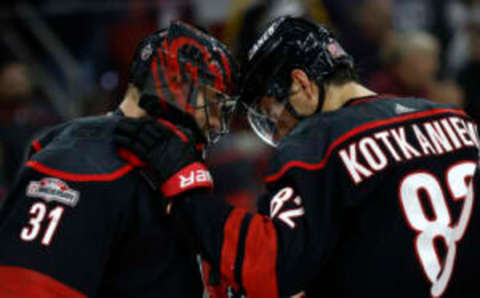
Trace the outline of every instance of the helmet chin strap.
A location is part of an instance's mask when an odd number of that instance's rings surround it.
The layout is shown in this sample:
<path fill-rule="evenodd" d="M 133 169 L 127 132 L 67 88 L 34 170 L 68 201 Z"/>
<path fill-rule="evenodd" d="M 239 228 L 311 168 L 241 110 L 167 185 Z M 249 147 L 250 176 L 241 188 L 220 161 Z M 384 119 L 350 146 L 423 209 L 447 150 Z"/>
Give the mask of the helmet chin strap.
<path fill-rule="evenodd" d="M 307 116 L 301 115 L 297 112 L 290 102 L 290 97 L 289 97 L 286 102 L 285 107 L 289 112 L 292 116 L 298 120 L 302 120 L 310 116 L 312 116 L 311 115 Z M 318 104 L 315 111 L 312 115 L 320 113 L 324 102 L 325 96 L 324 88 L 323 85 L 319 88 L 318 100 Z"/>
<path fill-rule="evenodd" d="M 289 112 L 292 116 L 298 120 L 302 120 L 306 118 L 307 116 L 300 115 L 291 104 L 289 99 L 287 99 L 287 101 L 285 105 L 285 107 Z"/>

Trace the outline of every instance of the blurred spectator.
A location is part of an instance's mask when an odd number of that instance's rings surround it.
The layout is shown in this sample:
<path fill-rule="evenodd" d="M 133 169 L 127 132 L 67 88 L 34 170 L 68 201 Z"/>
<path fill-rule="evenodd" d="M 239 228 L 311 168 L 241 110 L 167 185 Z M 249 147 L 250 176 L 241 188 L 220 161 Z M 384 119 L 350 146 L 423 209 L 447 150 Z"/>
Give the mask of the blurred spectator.
<path fill-rule="evenodd" d="M 34 91 L 28 72 L 26 65 L 19 62 L 9 61 L 0 66 L 0 201 L 3 199 L 7 189 L 11 186 L 18 168 L 23 159 L 25 150 L 33 134 L 46 125 L 52 125 L 57 123 L 59 119 L 48 105 L 39 99 L 41 98 Z"/>
<path fill-rule="evenodd" d="M 438 69 L 444 74 L 443 67 L 446 57 L 445 51 L 452 38 L 454 31 L 454 27 L 457 16 L 456 6 L 460 0 L 393 0 L 393 26 L 395 31 L 400 32 L 405 32 L 418 31 L 427 32 L 434 35 L 440 45 L 439 58 L 441 62 Z"/>
<path fill-rule="evenodd" d="M 465 96 L 464 92 L 461 88 L 455 81 L 451 80 L 444 80 L 440 81 L 436 81 L 432 83 L 429 87 L 429 91 L 428 98 L 439 103 L 448 104 L 453 104 L 458 106 L 464 108 L 465 104 L 464 98 Z"/>
<path fill-rule="evenodd" d="M 380 58 L 380 51 L 383 44 L 391 37 L 392 19 L 392 5 L 391 0 L 361 0 L 355 1 L 350 6 L 351 10 L 348 13 L 353 21 L 351 25 L 345 24 L 342 26 L 342 30 L 340 38 L 345 47 L 349 49 L 350 54 L 355 58 L 360 77 L 367 78 L 380 67 L 381 63 Z"/>
<path fill-rule="evenodd" d="M 445 47 L 446 55 L 445 68 L 447 72 L 455 77 L 468 58 L 468 34 L 469 29 L 468 28 L 473 16 L 480 7 L 480 5 L 471 2 L 475 2 L 468 0 L 457 0 L 450 4 L 449 15 L 450 26 L 452 29 L 452 36 L 450 41 L 446 48 Z"/>
<path fill-rule="evenodd" d="M 410 32 L 397 34 L 385 44 L 382 50 L 382 57 L 385 67 L 373 75 L 370 81 L 370 87 L 377 92 L 382 93 L 392 93 L 401 96 L 405 96 L 428 97 L 428 89 L 430 84 L 434 82 L 438 67 L 439 43 L 432 35 L 422 32 Z"/>
<path fill-rule="evenodd" d="M 468 28 L 468 59 L 465 64 L 461 69 L 458 76 L 458 81 L 459 83 L 465 91 L 465 109 L 478 123 L 480 120 L 480 85 L 478 79 L 480 76 L 480 5 L 477 13 L 472 15 L 473 16 L 470 20 Z"/>
<path fill-rule="evenodd" d="M 435 21 L 435 10 L 434 5 L 438 2 L 445 2 L 442 0 L 394 0 L 393 3 L 395 12 L 393 21 L 394 21 L 395 30 L 400 32 L 417 31 L 425 31 L 429 32 L 434 27 Z"/>
<path fill-rule="evenodd" d="M 442 81 L 437 80 L 437 76 L 440 62 L 439 60 L 440 46 L 436 38 L 431 34 L 424 32 L 408 32 L 406 33 L 400 33 L 392 37 L 385 45 L 382 51 L 382 56 L 385 67 L 373 75 L 370 81 L 370 87 L 377 92 L 382 93 L 392 93 L 399 96 L 410 96 L 426 98 L 442 103 L 456 104 L 463 107 L 463 91 L 457 86 L 455 82 L 446 80 Z"/>

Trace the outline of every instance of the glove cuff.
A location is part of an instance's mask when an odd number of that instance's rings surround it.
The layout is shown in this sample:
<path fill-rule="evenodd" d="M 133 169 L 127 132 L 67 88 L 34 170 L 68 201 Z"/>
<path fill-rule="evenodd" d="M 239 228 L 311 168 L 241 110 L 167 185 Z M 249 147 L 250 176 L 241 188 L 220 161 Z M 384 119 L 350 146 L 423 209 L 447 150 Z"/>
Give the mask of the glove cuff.
<path fill-rule="evenodd" d="M 194 189 L 202 188 L 211 189 L 213 188 L 213 181 L 209 171 L 207 167 L 203 164 L 199 162 L 195 162 L 183 168 L 179 171 L 170 177 L 166 182 L 161 185 L 161 190 L 165 197 L 173 197 L 187 191 Z"/>

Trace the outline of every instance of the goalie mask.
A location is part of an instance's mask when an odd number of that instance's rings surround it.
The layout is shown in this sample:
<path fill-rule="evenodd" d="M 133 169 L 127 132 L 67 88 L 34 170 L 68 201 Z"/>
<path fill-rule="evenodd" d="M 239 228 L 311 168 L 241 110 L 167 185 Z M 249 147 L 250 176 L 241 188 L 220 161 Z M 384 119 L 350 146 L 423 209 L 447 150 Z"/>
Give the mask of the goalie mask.
<path fill-rule="evenodd" d="M 197 28 L 176 20 L 166 29 L 153 33 L 142 40 L 137 47 L 130 69 L 129 82 L 138 88 L 141 94 L 139 105 L 147 111 L 149 115 L 166 119 L 172 122 L 187 126 L 203 132 L 208 142 L 214 142 L 223 134 L 227 133 L 229 121 L 236 105 L 234 90 L 237 72 L 237 67 L 230 53 L 222 43 Z M 199 127 L 193 116 L 203 110 L 206 127 Z M 219 123 L 214 127 L 210 126 L 211 119 L 219 119 Z"/>

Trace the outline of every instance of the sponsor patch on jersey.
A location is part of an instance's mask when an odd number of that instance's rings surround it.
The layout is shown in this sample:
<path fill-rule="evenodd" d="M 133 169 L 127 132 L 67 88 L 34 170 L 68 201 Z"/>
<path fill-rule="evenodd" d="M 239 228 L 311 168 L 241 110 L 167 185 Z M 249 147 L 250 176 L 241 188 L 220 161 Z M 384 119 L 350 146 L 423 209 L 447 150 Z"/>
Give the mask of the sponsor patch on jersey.
<path fill-rule="evenodd" d="M 78 191 L 72 189 L 63 181 L 59 179 L 55 178 L 48 177 L 40 180 L 41 181 L 31 181 L 28 185 L 26 191 L 27 196 L 36 198 L 40 198 L 48 202 L 55 201 L 72 207 L 76 206 L 79 200 L 80 195 Z"/>

